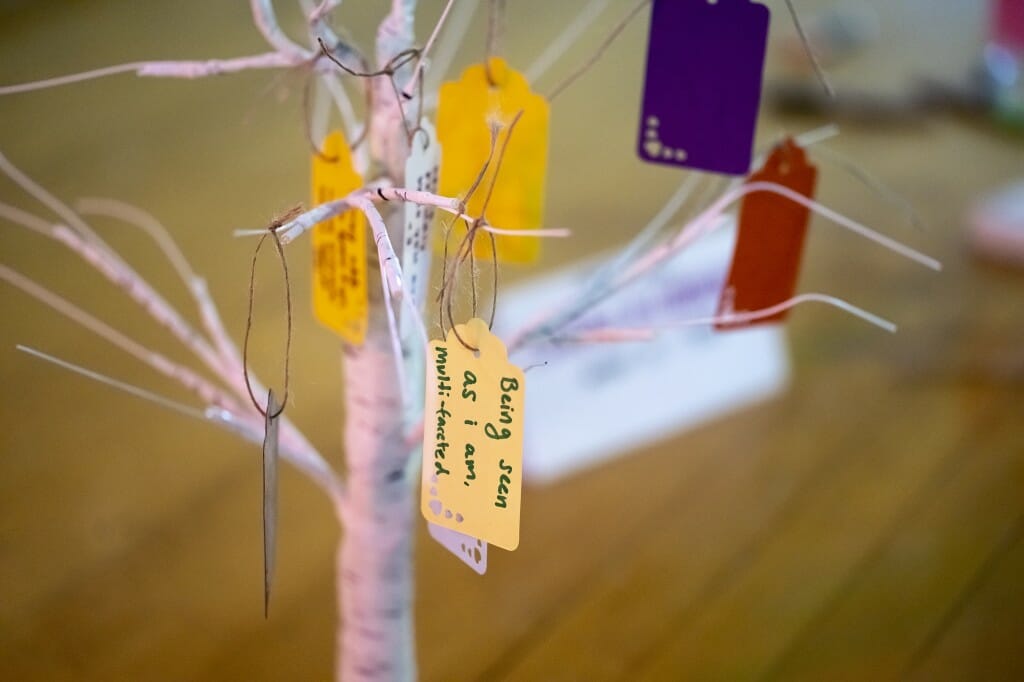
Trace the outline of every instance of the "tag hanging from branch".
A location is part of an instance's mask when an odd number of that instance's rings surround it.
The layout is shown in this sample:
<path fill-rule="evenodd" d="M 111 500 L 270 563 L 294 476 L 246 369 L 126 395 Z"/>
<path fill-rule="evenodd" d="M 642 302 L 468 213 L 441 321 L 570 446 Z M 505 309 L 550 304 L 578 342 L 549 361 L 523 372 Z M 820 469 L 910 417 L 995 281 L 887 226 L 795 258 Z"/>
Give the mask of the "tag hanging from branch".
<path fill-rule="evenodd" d="M 402 260 L 404 295 L 410 297 L 415 309 L 423 309 L 430 283 L 431 254 L 430 249 L 430 231 L 435 215 L 435 208 L 412 202 L 406 202 L 404 208 L 404 226 Z M 431 193 L 437 193 L 441 153 L 434 126 L 426 119 L 422 119 L 413 134 L 405 169 L 404 187 L 413 190 Z M 410 319 L 410 312 L 404 306 L 399 316 L 403 339 L 413 337 L 415 321 Z"/>
<path fill-rule="evenodd" d="M 292 305 L 290 277 L 284 252 L 276 230 L 300 210 L 297 206 L 281 218 L 275 219 L 257 243 L 252 257 L 249 282 L 248 311 L 242 350 L 243 379 L 249 397 L 256 411 L 263 415 L 265 431 L 262 451 L 263 477 L 262 502 L 264 574 L 264 616 L 268 614 L 276 551 L 277 492 L 278 485 L 277 468 L 279 453 L 279 422 L 288 400 L 290 377 L 290 353 L 292 337 Z M 259 254 L 264 242 L 269 238 L 273 240 L 282 269 L 287 315 L 287 330 L 285 346 L 283 395 L 279 402 L 272 389 L 268 390 L 265 408 L 261 407 L 255 396 L 249 373 L 249 344 L 253 323 L 256 267 Z"/>
<path fill-rule="evenodd" d="M 522 371 L 508 361 L 506 348 L 481 319 L 474 318 L 449 333 L 446 339 L 432 341 L 428 358 L 422 477 L 421 510 L 427 521 L 508 550 L 515 550 L 519 543 L 525 381 Z"/>
<path fill-rule="evenodd" d="M 271 388 L 268 393 L 265 421 L 265 436 L 263 446 L 263 538 L 264 564 L 264 613 L 266 618 L 269 611 L 269 603 L 275 565 L 278 479 L 277 473 L 279 452 L 279 421 L 282 410 Z"/>
<path fill-rule="evenodd" d="M 312 281 L 314 314 L 321 323 L 335 332 L 347 343 L 358 345 L 365 339 L 368 322 L 368 299 L 366 241 L 366 218 L 360 210 L 351 209 L 313 227 L 312 241 L 313 254 L 313 274 Z M 326 138 L 321 153 L 312 156 L 312 201 L 316 205 L 342 198 L 363 186 L 363 180 L 354 169 L 350 149 L 342 133 L 336 130 Z"/>
<path fill-rule="evenodd" d="M 479 575 L 485 575 L 488 561 L 488 544 L 481 540 L 450 529 L 440 525 L 428 522 L 428 532 L 433 539 L 468 566 Z"/>
<path fill-rule="evenodd" d="M 447 196 L 465 196 L 474 185 L 481 187 L 468 198 L 466 212 L 470 215 L 484 217 L 488 223 L 508 229 L 526 231 L 538 229 L 543 221 L 548 146 L 549 106 L 543 97 L 532 91 L 524 76 L 508 66 L 503 59 L 491 56 L 486 64 L 473 65 L 464 70 L 459 80 L 445 83 L 440 89 L 437 118 L 437 135 L 445 153 L 440 168 L 440 193 Z M 539 239 L 500 235 L 495 237 L 498 259 L 507 262 L 526 263 L 534 261 L 539 255 Z M 488 164 L 492 126 L 495 122 L 500 127 L 495 147 L 505 149 L 502 164 Z M 490 240 L 477 240 L 474 245 L 476 257 L 491 259 Z M 521 113 L 513 137 L 505 144 L 512 121 Z M 481 170 L 486 165 L 483 178 L 478 182 Z"/>
<path fill-rule="evenodd" d="M 806 206 L 772 192 L 753 192 L 745 196 L 740 207 L 736 242 L 729 274 L 719 302 L 718 316 L 766 309 L 792 298 L 796 289 L 804 243 L 810 215 Z M 808 161 L 805 150 L 789 138 L 773 150 L 760 170 L 750 176 L 749 182 L 773 182 L 810 199 L 814 198 L 818 170 Z M 722 330 L 741 328 L 754 324 L 784 321 L 789 309 L 770 316 L 744 322 L 716 322 L 715 329 Z"/>
<path fill-rule="evenodd" d="M 756 121 L 758 112 L 770 15 L 768 8 L 751 0 L 689 0 L 653 0 L 643 97 L 637 147 L 639 156 L 646 161 L 734 175 L 746 174 L 750 170 Z"/>
<path fill-rule="evenodd" d="M 406 201 L 402 258 L 402 269 L 404 274 L 405 294 L 417 309 L 423 309 L 429 285 L 431 260 L 430 231 L 435 212 L 432 207 Z M 433 124 L 423 118 L 414 132 L 406 165 L 404 187 L 432 193 L 437 192 L 440 149 Z M 428 530 L 431 537 L 480 575 L 485 574 L 487 565 L 487 543 L 428 521 Z M 416 320 L 412 319 L 408 305 L 401 310 L 400 329 L 406 366 L 411 376 L 424 376 L 426 352 L 416 332 Z M 413 391 L 410 398 L 411 405 L 407 405 L 407 422 L 414 423 L 423 417 L 423 392 Z"/>

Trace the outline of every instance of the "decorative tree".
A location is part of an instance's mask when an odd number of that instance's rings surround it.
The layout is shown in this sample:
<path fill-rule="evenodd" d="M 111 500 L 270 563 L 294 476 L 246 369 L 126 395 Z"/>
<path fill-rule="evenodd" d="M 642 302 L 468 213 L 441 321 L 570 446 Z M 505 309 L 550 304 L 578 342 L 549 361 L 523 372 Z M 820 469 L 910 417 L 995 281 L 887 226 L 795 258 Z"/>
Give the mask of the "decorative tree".
<path fill-rule="evenodd" d="M 274 441 L 266 432 L 279 431 L 280 453 L 330 498 L 343 529 L 338 556 L 338 679 L 410 679 L 416 677 L 412 620 L 412 543 L 421 459 L 424 404 L 424 380 L 438 379 L 424 322 L 430 246 L 426 235 L 435 211 L 450 217 L 440 222 L 446 251 L 434 322 L 473 352 L 485 332 L 481 327 L 455 325 L 465 310 L 453 299 L 460 291 L 470 297 L 476 315 L 478 260 L 488 261 L 503 249 L 531 252 L 538 237 L 564 236 L 566 231 L 530 229 L 489 220 L 488 205 L 505 161 L 521 172 L 516 150 L 520 137 L 539 134 L 532 114 L 499 116 L 479 130 L 472 151 L 443 148 L 445 154 L 463 154 L 468 172 L 447 184 L 457 187 L 448 197 L 435 191 L 437 142 L 426 114 L 437 105 L 437 93 L 423 90 L 424 74 L 430 68 L 443 72 L 451 53 L 431 66 L 428 58 L 446 20 L 464 30 L 474 2 L 447 2 L 422 48 L 417 48 L 413 29 L 417 0 L 394 0 L 380 25 L 371 62 L 333 29 L 329 18 L 341 0 L 301 0 L 309 25 L 309 46 L 296 43 L 280 29 L 270 0 L 250 0 L 252 17 L 272 51 L 254 56 L 223 60 L 132 63 L 24 85 L 0 87 L 0 94 L 7 95 L 119 73 L 149 77 L 198 78 L 254 69 L 303 69 L 316 78 L 318 104 L 313 106 L 314 167 L 324 174 L 348 155 L 366 182 L 341 196 L 318 196 L 312 209 L 283 217 L 255 234 L 275 242 L 283 260 L 286 247 L 316 225 L 329 225 L 320 240 L 354 239 L 341 264 L 378 265 L 357 276 L 367 301 L 356 318 L 336 325 L 355 324 L 353 335 L 343 345 L 345 478 L 341 476 L 286 417 L 264 419 L 265 408 L 275 416 L 266 387 L 249 377 L 246 359 L 225 329 L 212 298 L 168 233 L 148 214 L 115 201 L 87 201 L 72 210 L 0 155 L 0 170 L 58 217 L 54 222 L 2 203 L 0 217 L 60 243 L 102 274 L 183 344 L 220 383 L 212 382 L 190 368 L 149 349 L 7 266 L 0 266 L 0 277 L 189 389 L 204 406 L 200 411 L 98 376 L 91 376 L 223 427 L 247 440 L 267 446 L 267 587 L 272 569 Z M 736 181 L 677 232 L 662 239 L 667 222 L 694 188 L 686 182 L 653 222 L 593 275 L 580 295 L 530 320 L 508 339 L 509 354 L 531 344 L 632 341 L 649 337 L 655 330 L 592 328 L 580 323 L 595 305 L 648 273 L 727 220 L 722 215 L 731 204 L 750 195 L 775 198 L 805 217 L 809 209 L 914 260 L 937 268 L 935 261 L 815 203 L 806 192 L 758 177 Z M 156 241 L 191 293 L 203 325 L 200 332 L 92 229 L 86 215 L 104 215 L 137 225 Z M 784 311 L 807 300 L 829 303 L 888 329 L 892 325 L 843 301 L 820 294 L 790 294 L 757 308 L 724 309 L 717 317 L 679 322 L 725 327 L 778 318 Z M 535 78 L 580 32 L 605 3 L 596 0 L 572 23 L 530 72 Z M 647 1 L 635 3 L 595 55 L 551 94 L 553 98 L 585 71 Z M 462 560 L 480 565 L 486 544 L 436 528 L 437 535 L 477 548 Z M 345 137 L 326 138 L 326 102 L 331 101 L 344 123 Z M 493 58 L 475 69 L 493 84 L 506 78 L 502 61 Z M 355 87 L 367 97 L 364 125 L 358 123 L 345 87 Z M 498 41 L 501 0 L 493 0 L 490 45 Z M 788 150 L 802 160 L 800 147 L 788 142 L 777 149 Z M 820 139 L 816 132 L 797 141 L 806 146 Z M 373 241 L 364 247 L 364 220 Z M 497 211 L 515 224 L 522 216 Z M 424 488 L 431 486 L 428 464 Z"/>

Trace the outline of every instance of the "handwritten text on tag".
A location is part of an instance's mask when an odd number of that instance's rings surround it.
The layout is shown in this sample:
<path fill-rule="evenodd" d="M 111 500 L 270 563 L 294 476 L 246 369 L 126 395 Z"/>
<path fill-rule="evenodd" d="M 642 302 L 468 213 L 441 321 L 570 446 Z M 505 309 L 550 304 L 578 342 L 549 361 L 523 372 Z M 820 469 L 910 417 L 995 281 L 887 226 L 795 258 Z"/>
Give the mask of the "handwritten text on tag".
<path fill-rule="evenodd" d="M 500 340 L 489 331 L 484 321 L 474 318 L 454 331 L 450 331 L 446 339 L 432 341 L 428 356 L 421 507 L 427 521 L 513 551 L 519 544 L 524 403 L 525 384 L 522 371 L 508 362 L 506 349 Z"/>
<path fill-rule="evenodd" d="M 313 307 L 315 315 L 320 322 L 337 333 L 349 344 L 362 344 L 366 334 L 368 314 L 366 235 L 365 216 L 358 210 L 353 209 L 316 225 L 312 235 L 313 257 Z M 342 198 L 363 185 L 362 178 L 354 171 L 349 147 L 340 131 L 335 131 L 326 138 L 321 155 L 314 155 L 312 162 L 312 202 L 316 205 Z"/>

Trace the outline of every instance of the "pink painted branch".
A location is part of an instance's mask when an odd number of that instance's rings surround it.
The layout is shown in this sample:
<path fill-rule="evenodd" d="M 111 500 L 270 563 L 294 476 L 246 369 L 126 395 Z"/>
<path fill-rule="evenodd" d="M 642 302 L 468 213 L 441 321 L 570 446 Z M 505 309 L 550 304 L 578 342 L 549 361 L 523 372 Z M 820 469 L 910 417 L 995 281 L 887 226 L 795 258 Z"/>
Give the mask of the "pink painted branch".
<path fill-rule="evenodd" d="M 197 275 L 168 231 L 154 216 L 139 208 L 117 200 L 104 198 L 84 198 L 77 202 L 77 210 L 85 215 L 100 215 L 114 218 L 141 230 L 151 237 L 174 268 L 196 304 L 202 323 L 226 369 L 226 373 L 234 376 L 242 372 L 242 359 L 237 346 L 230 337 L 223 325 L 220 315 L 203 279 Z"/>
<path fill-rule="evenodd" d="M 558 307 L 541 312 L 522 327 L 520 332 L 514 336 L 511 344 L 517 348 L 528 338 L 545 328 L 560 329 L 604 299 L 617 292 L 612 283 L 616 277 L 632 263 L 637 256 L 650 257 L 644 251 L 668 223 L 691 198 L 702 176 L 692 174 L 684 179 L 676 191 L 642 230 L 637 233 L 624 248 L 620 249 L 615 256 L 597 270 L 583 286 L 579 295 L 574 297 L 568 308 Z M 835 124 L 829 124 L 798 135 L 796 139 L 801 146 L 806 147 L 816 144 L 838 134 L 839 130 Z M 764 150 L 759 152 L 754 162 L 755 167 L 761 166 L 768 153 Z M 737 178 L 726 189 L 736 189 L 743 185 L 745 178 Z M 705 185 L 705 190 L 714 188 L 714 181 Z M 655 252 L 662 253 L 666 247 L 654 247 Z M 696 203 L 701 206 L 703 200 Z M 690 235 L 691 240 L 697 237 Z"/>
<path fill-rule="evenodd" d="M 321 21 L 342 4 L 342 0 L 321 0 L 316 7 L 311 10 L 308 16 L 308 19 L 311 23 Z"/>
<path fill-rule="evenodd" d="M 310 63 L 310 59 L 298 59 L 274 52 L 236 58 L 193 61 L 142 61 L 109 66 L 78 73 L 19 84 L 0 86 L 0 96 L 18 94 L 126 73 L 132 73 L 140 77 L 151 77 L 193 79 L 235 73 L 248 70 L 263 69 L 288 68 Z"/>
<path fill-rule="evenodd" d="M 437 22 L 426 43 L 421 51 L 415 67 L 414 72 L 409 82 L 403 90 L 403 94 L 407 99 L 411 99 L 414 95 L 416 91 L 416 86 L 422 75 L 427 63 L 427 58 L 445 22 L 454 3 L 454 0 L 448 0 Z"/>
<path fill-rule="evenodd" d="M 53 227 L 52 235 L 55 240 L 67 247 L 122 290 L 157 322 L 181 342 L 209 368 L 219 376 L 223 373 L 221 363 L 218 355 L 199 333 L 192 328 L 175 310 L 140 277 L 133 273 L 125 271 L 107 258 L 103 252 L 63 225 L 57 225 Z"/>
<path fill-rule="evenodd" d="M 31 196 L 61 219 L 70 228 L 87 241 L 102 251 L 110 261 L 123 269 L 129 269 L 127 265 L 113 249 L 73 210 L 8 160 L 4 155 L 0 152 L 0 171 Z"/>
<path fill-rule="evenodd" d="M 107 66 L 83 72 L 18 84 L 0 86 L 0 96 L 18 94 L 131 72 L 140 77 L 195 79 L 242 72 L 242 71 L 287 68 L 317 64 L 318 53 L 303 47 L 290 40 L 280 28 L 270 0 L 251 0 L 250 4 L 256 26 L 267 41 L 274 48 L 274 52 L 224 59 L 190 60 L 147 60 Z"/>
<path fill-rule="evenodd" d="M 138 207 L 115 199 L 95 197 L 87 197 L 76 200 L 75 211 L 82 216 L 101 216 L 115 219 L 129 226 L 137 228 L 149 236 L 171 265 L 187 288 L 191 289 L 195 281 L 200 279 L 169 232 L 154 216 Z"/>
<path fill-rule="evenodd" d="M 94 333 L 161 374 L 175 380 L 205 403 L 221 407 L 235 413 L 243 413 L 242 408 L 232 397 L 187 368 L 172 361 L 165 356 L 147 348 L 71 303 L 62 297 L 7 266 L 0 265 L 0 278 Z"/>
<path fill-rule="evenodd" d="M 109 251 L 63 225 L 53 225 L 27 212 L 0 203 L 0 215 L 35 232 L 54 239 L 71 250 L 124 291 L 160 324 L 166 328 L 204 362 L 209 369 L 244 399 L 247 395 L 242 381 L 240 364 L 225 362 L 181 317 L 148 283 L 119 259 L 111 256 Z M 342 490 L 340 481 L 316 450 L 289 420 L 283 419 L 280 439 L 283 447 L 294 453 L 297 466 L 304 470 L 332 495 L 340 495 Z M 219 315 L 207 295 L 208 305 L 201 306 L 201 313 L 208 317 L 208 322 L 220 329 L 222 338 L 231 346 L 230 340 L 224 332 Z M 258 381 L 254 381 L 255 391 L 264 390 Z M 237 348 L 233 348 L 231 355 L 237 356 Z"/>
<path fill-rule="evenodd" d="M 0 278 L 72 320 L 153 369 L 179 383 L 206 404 L 206 418 L 228 427 L 235 433 L 252 442 L 260 443 L 262 438 L 262 418 L 246 404 L 240 404 L 232 397 L 187 368 L 140 344 L 56 294 L 10 268 L 0 264 Z M 320 457 L 303 438 L 282 438 L 282 452 L 285 457 L 317 482 L 330 494 L 335 494 L 341 490 L 336 478 Z"/>
<path fill-rule="evenodd" d="M 611 291 L 618 291 L 663 263 L 684 249 L 701 236 L 715 229 L 724 223 L 722 219 L 723 211 L 731 204 L 748 194 L 758 192 L 771 192 L 802 205 L 843 227 L 898 254 L 935 270 L 942 270 L 940 262 L 845 216 L 782 185 L 768 182 L 755 182 L 744 184 L 725 193 L 698 216 L 687 224 L 675 238 L 654 248 L 614 279 L 611 285 Z M 509 345 L 509 351 L 519 348 L 536 336 L 538 331 L 552 324 L 552 320 L 568 317 L 577 312 L 575 304 L 568 311 L 562 308 L 551 311 L 516 333 Z M 558 328 L 549 330 L 549 334 L 558 332 Z"/>
<path fill-rule="evenodd" d="M 143 230 L 156 242 L 167 259 L 171 262 L 196 304 L 203 326 L 213 343 L 220 360 L 218 375 L 236 391 L 242 399 L 248 418 L 254 420 L 253 426 L 258 432 L 262 427 L 262 421 L 246 400 L 239 377 L 243 375 L 243 364 L 239 348 L 227 332 L 215 303 L 209 293 L 205 281 L 196 274 L 170 234 L 158 220 L 147 212 L 123 202 L 110 199 L 91 198 L 79 200 L 79 208 L 83 213 L 113 217 Z M 291 422 L 286 419 L 281 423 L 281 444 L 297 453 L 317 452 Z M 259 394 L 265 393 L 265 388 L 257 379 L 251 378 L 255 391 Z"/>
<path fill-rule="evenodd" d="M 388 187 L 374 187 L 359 189 L 340 199 L 318 205 L 285 224 L 277 231 L 282 244 L 289 244 L 315 225 L 353 208 L 365 210 L 366 202 L 373 204 L 383 201 L 399 200 L 436 208 L 471 223 L 476 222 L 477 218 L 464 213 L 464 203 L 459 199 L 411 189 Z M 571 235 L 571 231 L 564 228 L 553 228 L 533 230 L 509 230 L 483 223 L 480 228 L 495 234 L 517 237 L 532 238 L 567 237 Z M 262 234 L 262 230 L 254 231 L 239 231 L 235 234 L 249 236 Z"/>
<path fill-rule="evenodd" d="M 313 53 L 289 39 L 280 27 L 273 6 L 272 0 L 250 0 L 250 7 L 254 22 L 257 28 L 271 47 L 279 54 L 298 61 L 305 61 L 313 57 Z"/>
<path fill-rule="evenodd" d="M 842 299 L 821 293 L 807 293 L 798 295 L 772 306 L 760 310 L 735 312 L 721 315 L 703 317 L 674 321 L 649 327 L 629 328 L 608 328 L 586 329 L 575 333 L 551 337 L 550 341 L 557 343 L 615 343 L 650 340 L 660 331 L 681 327 L 737 324 L 748 323 L 768 318 L 802 304 L 812 302 L 824 303 L 848 313 L 888 332 L 895 333 L 898 328 L 896 324 Z"/>
<path fill-rule="evenodd" d="M 402 299 L 404 289 L 400 264 L 392 244 L 383 218 L 374 206 L 372 201 L 368 199 L 366 194 L 351 197 L 351 204 L 366 215 L 372 231 L 387 285 L 389 293 L 398 299 Z"/>
<path fill-rule="evenodd" d="M 748 194 L 759 192 L 770 192 L 797 203 L 847 229 L 896 253 L 937 271 L 942 267 L 940 262 L 843 215 L 784 186 L 769 182 L 752 182 L 728 191 L 679 233 L 669 244 L 655 250 L 624 273 L 617 283 L 621 286 L 646 272 L 715 227 L 712 221 L 730 205 Z"/>
<path fill-rule="evenodd" d="M 48 222 L 28 212 L 6 204 L 0 203 L 0 217 L 14 223 L 22 226 L 37 234 L 48 237 L 52 237 L 52 225 Z"/>
<path fill-rule="evenodd" d="M 204 410 L 200 410 L 137 386 L 94 371 L 29 347 L 17 344 L 18 350 L 72 372 L 183 415 L 211 423 L 222 428 L 247 441 L 258 444 L 263 440 L 263 433 L 251 424 L 241 420 L 238 416 L 222 408 L 210 406 Z M 287 459 L 292 459 L 294 454 L 282 446 L 281 453 Z"/>

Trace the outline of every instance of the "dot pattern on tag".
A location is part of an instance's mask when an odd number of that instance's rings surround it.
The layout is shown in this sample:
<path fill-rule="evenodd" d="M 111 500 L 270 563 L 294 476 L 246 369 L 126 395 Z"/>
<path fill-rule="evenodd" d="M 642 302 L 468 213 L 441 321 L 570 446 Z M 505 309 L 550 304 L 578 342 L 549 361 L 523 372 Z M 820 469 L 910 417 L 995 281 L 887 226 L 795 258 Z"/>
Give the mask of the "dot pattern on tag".
<path fill-rule="evenodd" d="M 655 116 L 648 116 L 646 120 L 644 136 L 645 138 L 644 149 L 651 158 L 655 158 L 659 157 L 666 160 L 673 160 L 681 162 L 686 160 L 687 154 L 684 149 L 675 149 L 662 143 L 659 137 L 658 127 L 660 123 L 659 119 Z"/>

